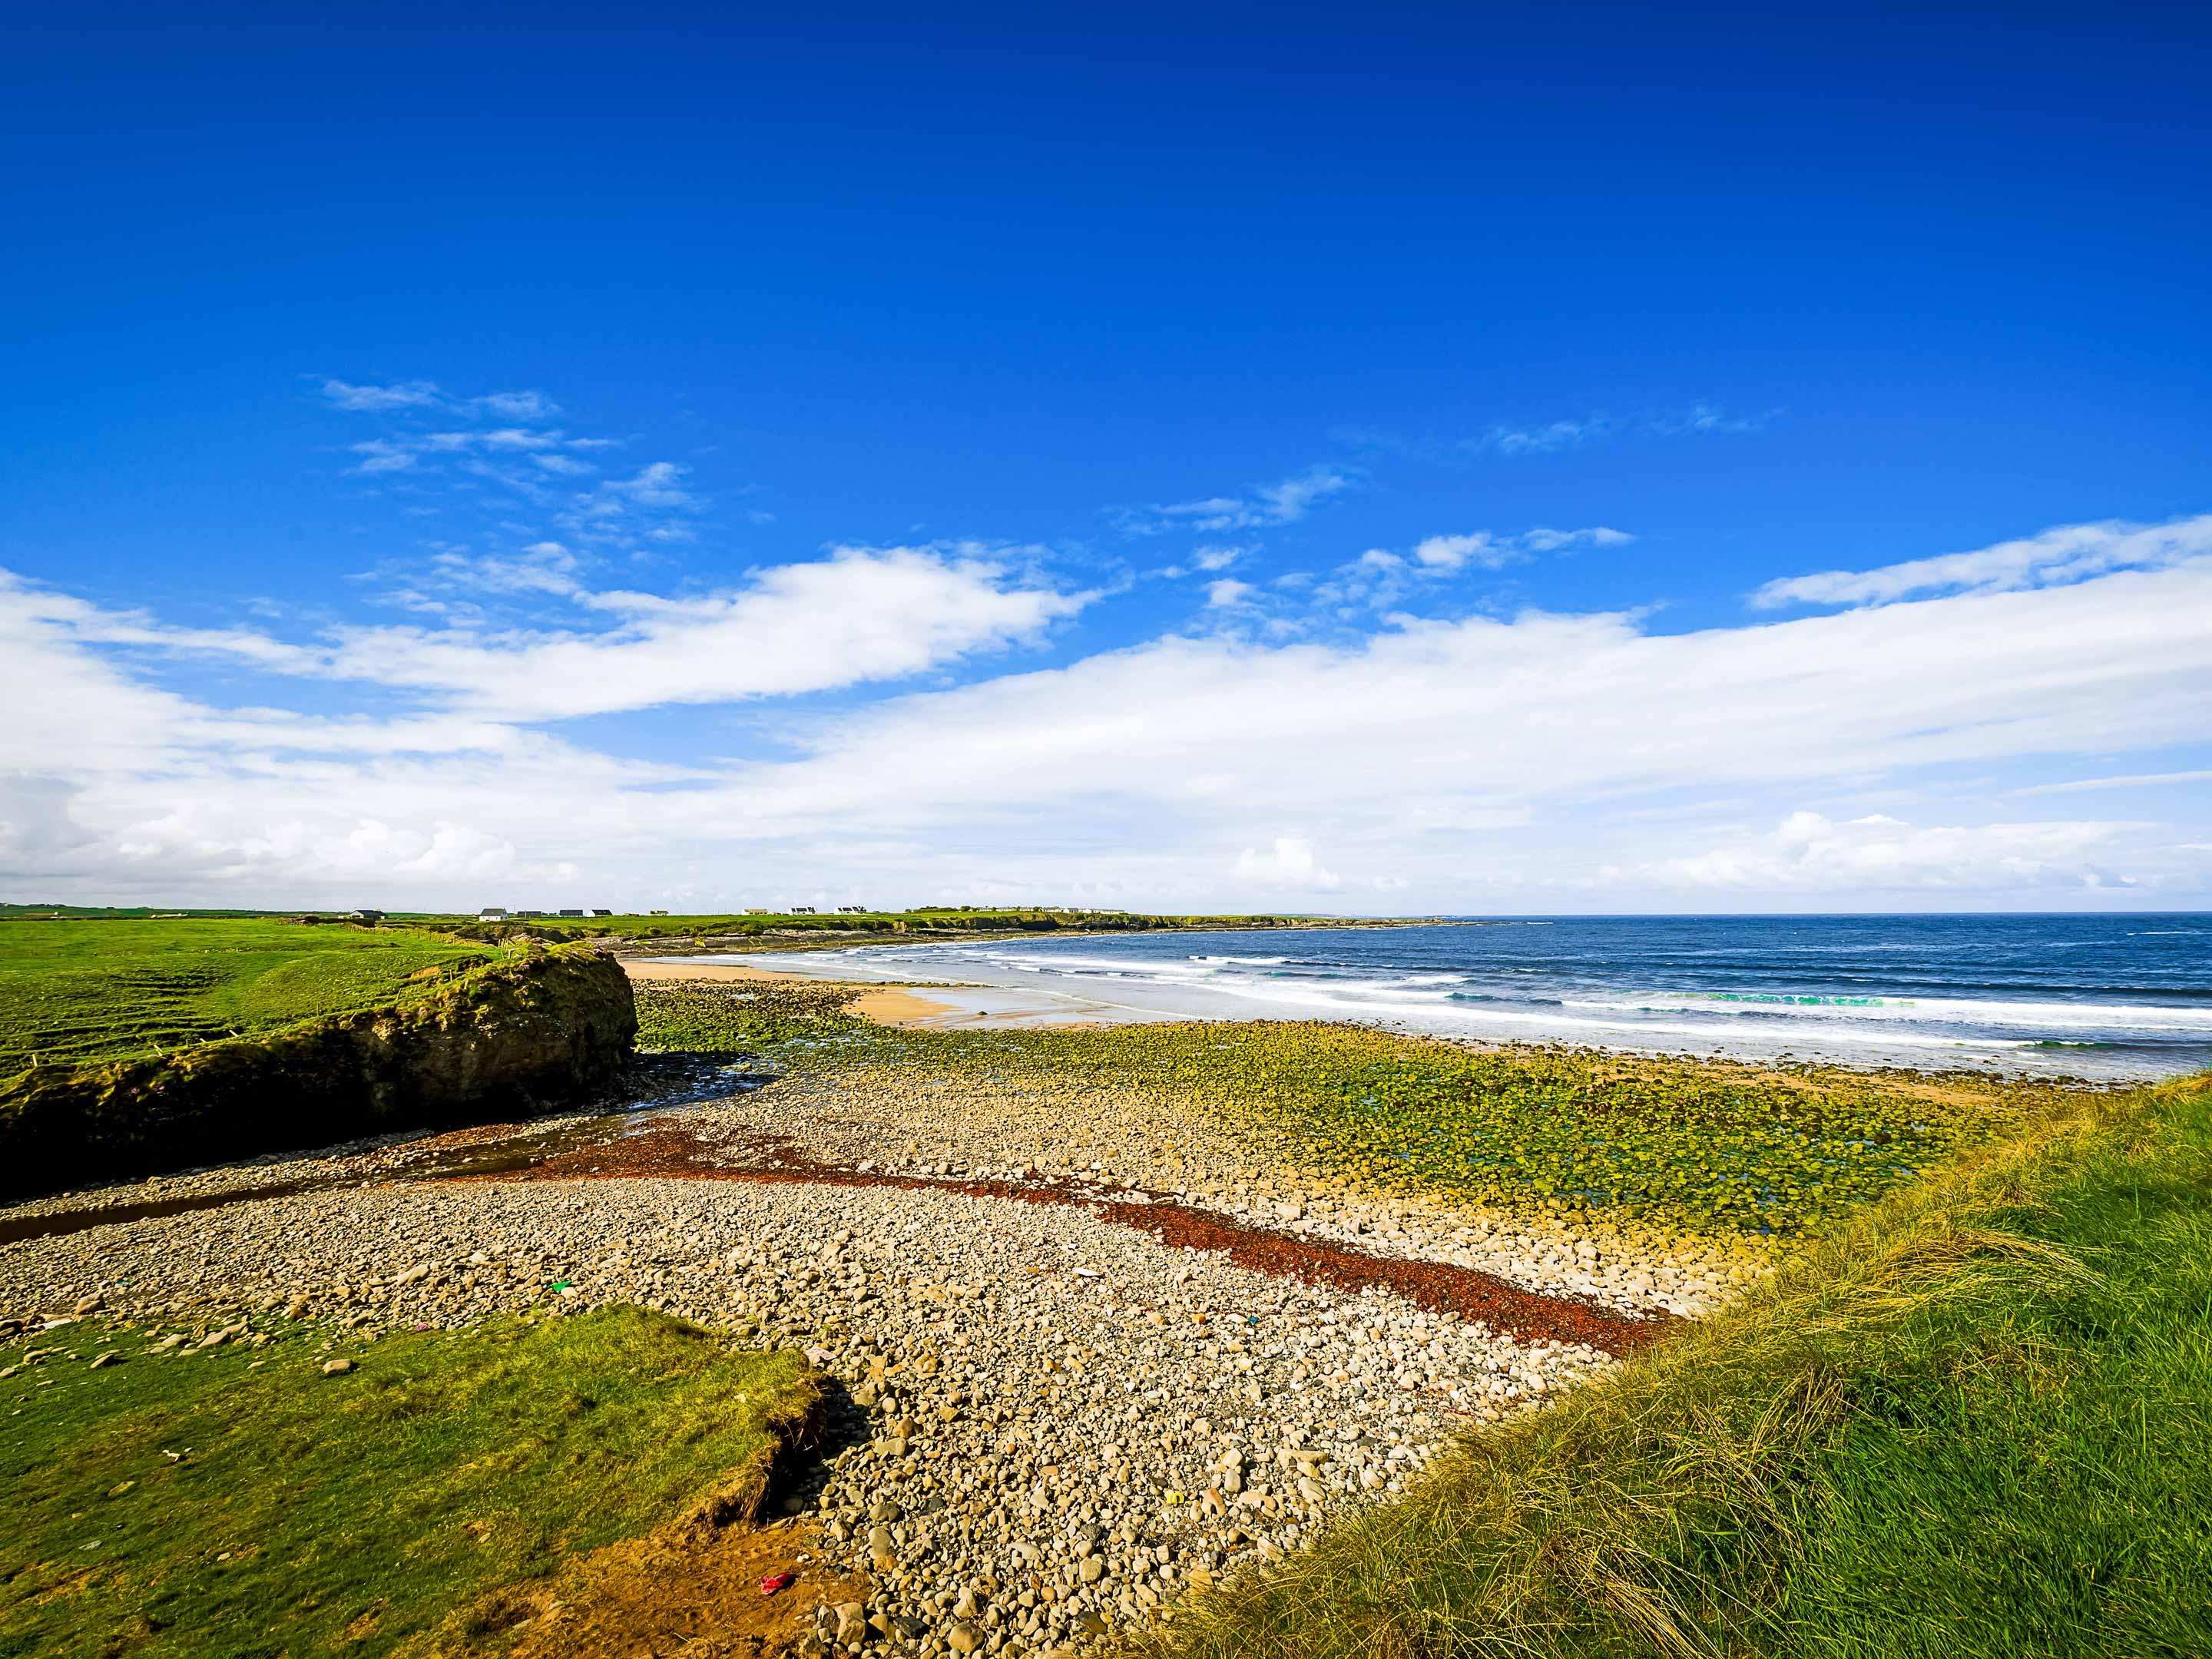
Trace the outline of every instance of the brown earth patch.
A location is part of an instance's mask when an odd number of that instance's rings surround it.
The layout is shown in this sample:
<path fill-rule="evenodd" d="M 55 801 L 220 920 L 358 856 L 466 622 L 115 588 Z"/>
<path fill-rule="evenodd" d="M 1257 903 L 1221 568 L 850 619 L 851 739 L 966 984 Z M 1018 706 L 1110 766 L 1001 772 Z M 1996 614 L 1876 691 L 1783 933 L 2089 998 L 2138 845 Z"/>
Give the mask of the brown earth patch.
<path fill-rule="evenodd" d="M 868 1598 L 869 1584 L 835 1571 L 812 1522 L 792 1521 L 757 1528 L 743 1524 L 707 1528 L 681 1525 L 595 1551 L 546 1582 L 512 1585 L 480 1601 L 468 1617 L 473 1635 L 443 1637 L 428 1652 L 465 1659 L 636 1659 L 636 1656 L 682 1654 L 685 1659 L 769 1659 L 791 1653 L 814 1626 L 817 1608 Z M 762 1582 L 785 1573 L 795 1582 L 772 1595 L 762 1593 Z"/>
<path fill-rule="evenodd" d="M 523 1169 L 462 1178 L 504 1181 L 647 1177 L 889 1188 L 916 1191 L 947 1191 L 1029 1203 L 1066 1205 L 1146 1232 L 1167 1245 L 1218 1251 L 1247 1269 L 1354 1292 L 1374 1287 L 1388 1290 L 1425 1309 L 1478 1322 L 1520 1341 L 1552 1340 L 1581 1344 L 1617 1355 L 1646 1346 L 1672 1330 L 1672 1316 L 1635 1317 L 1582 1298 L 1533 1291 L 1474 1268 L 1379 1255 L 1334 1241 L 1246 1225 L 1141 1190 L 1100 1188 L 1045 1178 L 1020 1182 L 923 1176 L 820 1164 L 779 1137 L 758 1136 L 713 1146 L 689 1130 L 670 1127 L 557 1154 Z M 757 1161 L 741 1164 L 716 1161 L 716 1153 L 736 1153 Z"/>

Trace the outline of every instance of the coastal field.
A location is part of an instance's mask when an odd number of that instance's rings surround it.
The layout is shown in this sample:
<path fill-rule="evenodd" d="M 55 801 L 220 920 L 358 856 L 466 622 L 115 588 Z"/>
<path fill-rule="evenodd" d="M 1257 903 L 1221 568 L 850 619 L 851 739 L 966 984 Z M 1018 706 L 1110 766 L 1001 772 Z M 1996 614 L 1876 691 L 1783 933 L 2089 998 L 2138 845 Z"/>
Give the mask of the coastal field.
<path fill-rule="evenodd" d="M 491 947 L 410 928 L 307 926 L 244 917 L 47 919 L 0 915 L 0 1078 L 29 1066 L 129 1059 L 230 1036 L 257 1034 L 319 1016 L 399 1002 L 429 991 L 448 973 L 493 957 Z"/>
<path fill-rule="evenodd" d="M 2087 1090 L 1995 1079 L 1456 1045 L 1363 1028 L 1290 1021 L 1040 1030 L 945 1029 L 927 1022 L 930 990 L 715 973 L 638 963 L 639 1112 L 494 1128 L 55 1197 L 0 1215 L 0 1313 L 50 1316 L 98 1294 L 106 1316 L 199 1339 L 241 1310 L 340 1343 L 382 1332 L 478 1332 L 533 1308 L 561 1323 L 635 1304 L 694 1322 L 747 1348 L 803 1352 L 829 1390 L 823 1437 L 793 1486 L 794 1519 L 755 1541 L 805 1572 L 776 1629 L 729 1653 L 1105 1655 L 1133 1644 L 1181 1654 L 2161 1651 L 2202 1627 L 2203 1502 L 2183 1468 L 2203 1468 L 2208 1307 L 2201 1279 L 2205 1091 Z M 559 1651 L 541 1597 L 501 1638 Z M 1968 1559 L 1974 1536 L 2016 1540 L 2021 1553 Z M 1833 1626 L 1855 1644 L 1808 1644 L 1803 1632 Z"/>

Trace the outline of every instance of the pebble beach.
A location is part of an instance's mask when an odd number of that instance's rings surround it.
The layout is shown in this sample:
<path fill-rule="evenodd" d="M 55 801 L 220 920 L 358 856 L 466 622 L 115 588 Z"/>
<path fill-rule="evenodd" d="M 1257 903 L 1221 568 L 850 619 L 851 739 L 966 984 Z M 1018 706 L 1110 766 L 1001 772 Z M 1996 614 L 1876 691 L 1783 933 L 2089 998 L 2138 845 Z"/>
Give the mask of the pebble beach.
<path fill-rule="evenodd" d="M 0 1312 L 19 1321 L 63 1319 L 94 1305 L 143 1329 L 149 1352 L 182 1357 L 205 1343 L 299 1334 L 368 1365 L 381 1331 L 463 1326 L 493 1312 L 635 1303 L 691 1319 L 742 1342 L 800 1347 L 834 1384 L 820 1441 L 775 1502 L 794 1546 L 865 1598 L 793 1601 L 793 1652 L 1075 1654 L 1168 1616 L 1190 1590 L 1297 1549 L 1328 1521 L 1403 1489 L 1447 1443 L 1589 1381 L 1671 1322 L 1710 1310 L 1761 1269 L 1757 1256 L 1713 1244 L 1669 1247 L 1573 1231 L 1564 1220 L 1388 1197 L 1274 1164 L 1172 1097 L 1091 1083 L 1057 1089 L 848 1068 L 738 1088 L 713 1066 L 674 1066 L 658 1109 L 348 1148 L 46 1199 L 6 1213 L 18 1237 L 0 1246 Z"/>

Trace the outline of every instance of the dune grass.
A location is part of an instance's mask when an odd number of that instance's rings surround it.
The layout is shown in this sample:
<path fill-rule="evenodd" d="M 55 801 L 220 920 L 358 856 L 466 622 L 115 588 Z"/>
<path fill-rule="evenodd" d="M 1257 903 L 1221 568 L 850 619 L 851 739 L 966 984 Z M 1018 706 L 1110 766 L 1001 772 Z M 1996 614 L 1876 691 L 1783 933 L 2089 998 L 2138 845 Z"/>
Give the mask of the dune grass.
<path fill-rule="evenodd" d="M 238 1343 L 181 1356 L 147 1353 L 156 1334 L 86 1322 L 0 1349 L 0 1365 L 23 1365 L 26 1350 L 55 1350 L 0 1385 L 0 1656 L 161 1655 L 164 1659 L 335 1652 L 380 1655 L 465 1624 L 500 1587 L 544 1577 L 585 1551 L 649 1532 L 705 1499 L 741 1507 L 756 1499 L 769 1451 L 811 1405 L 816 1381 L 795 1353 L 732 1352 L 708 1334 L 655 1313 L 622 1307 L 568 1318 L 501 1319 L 463 1334 L 423 1333 L 340 1346 L 356 1370 L 325 1376 L 326 1344 L 296 1330 L 258 1350 Z M 122 1363 L 88 1366 L 111 1347 Z"/>
<path fill-rule="evenodd" d="M 1741 1303 L 1544 1413 L 1469 1439 L 1407 1498 L 1329 1534 L 1272 1576 L 1208 1598 L 1152 1648 L 1160 1659 L 1611 1656 L 1769 1655 L 1845 1659 L 2212 1653 L 2212 1082 L 2202 1078 L 2131 1094 L 2077 1097 L 2059 1117 L 1948 1163 L 1792 1256 Z"/>
<path fill-rule="evenodd" d="M 491 948 L 412 929 L 294 926 L 271 920 L 231 918 L 42 920 L 0 917 L 0 1078 L 35 1064 L 66 1064 L 128 1059 L 236 1034 L 252 1035 L 323 1015 L 346 1013 L 397 1001 L 432 988 L 441 976 L 495 957 Z"/>

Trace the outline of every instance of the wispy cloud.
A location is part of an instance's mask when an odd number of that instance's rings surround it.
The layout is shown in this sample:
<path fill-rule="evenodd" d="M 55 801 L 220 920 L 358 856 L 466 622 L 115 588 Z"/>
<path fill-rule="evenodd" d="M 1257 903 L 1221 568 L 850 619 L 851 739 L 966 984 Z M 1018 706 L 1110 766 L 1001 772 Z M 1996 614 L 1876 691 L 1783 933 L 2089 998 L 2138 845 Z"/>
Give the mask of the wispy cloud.
<path fill-rule="evenodd" d="M 1559 454 L 1633 437 L 1662 438 L 1751 434 L 1763 430 L 1779 410 L 1748 415 L 1732 414 L 1714 403 L 1700 402 L 1639 416 L 1621 416 L 1601 410 L 1530 423 L 1499 422 L 1474 435 L 1454 439 L 1416 438 L 1370 428 L 1342 427 L 1332 433 L 1335 440 L 1359 449 L 1398 453 L 1435 463 L 1462 465 L 1485 455 L 1513 458 Z"/>
<path fill-rule="evenodd" d="M 1631 533 L 1602 526 L 1563 530 L 1541 526 L 1519 532 L 1482 531 L 1434 535 L 1421 539 L 1407 553 L 1376 547 L 1340 566 L 1309 591 L 1311 602 L 1326 609 L 1385 610 L 1404 602 L 1420 586 L 1472 570 L 1498 570 L 1544 554 L 1626 545 L 1636 539 Z"/>
<path fill-rule="evenodd" d="M 1486 451 L 1504 455 L 1547 454 L 1578 447 L 1613 433 L 1615 425 L 1603 415 L 1595 414 L 1577 419 L 1564 419 L 1537 426 L 1523 428 L 1496 426 L 1480 437 L 1466 441 L 1464 447 L 1477 453 Z"/>
<path fill-rule="evenodd" d="M 2173 787 L 2212 781 L 2212 770 L 2197 770 L 2106 776 L 2026 787 L 2010 791 L 2012 794 L 2023 796 L 2148 787 Z"/>
<path fill-rule="evenodd" d="M 371 418 L 383 429 L 349 443 L 349 474 L 368 489 L 392 493 L 409 517 L 445 519 L 447 534 L 417 545 L 428 560 L 386 559 L 378 574 L 399 584 L 386 596 L 414 610 L 453 612 L 432 590 L 474 587 L 481 594 L 556 599 L 580 590 L 582 565 L 592 560 L 682 547 L 694 542 L 711 503 L 684 463 L 653 459 L 608 475 L 609 455 L 627 441 L 602 435 L 577 435 L 550 421 L 562 411 L 554 399 L 534 389 L 461 397 L 425 380 L 379 386 L 331 380 L 322 393 L 334 409 Z M 519 549 L 553 540 L 565 544 L 576 566 L 558 581 Z M 477 521 L 472 533 L 452 529 L 454 519 Z M 758 525 L 771 516 L 755 512 L 747 520 Z"/>
<path fill-rule="evenodd" d="M 1127 510 L 1118 515 L 1122 526 L 1134 533 L 1154 534 L 1181 529 L 1206 533 L 1281 526 L 1304 520 L 1313 507 L 1354 488 L 1360 476 L 1351 469 L 1318 465 L 1273 483 L 1255 486 L 1243 494 Z"/>
<path fill-rule="evenodd" d="M 1938 592 L 1996 592 L 2069 584 L 2118 570 L 2159 570 L 2212 551 L 2212 513 L 2155 525 L 2113 520 L 2057 526 L 2028 537 L 1971 551 L 1912 560 L 1857 572 L 1834 570 L 1767 582 L 1747 597 L 1753 608 L 1770 609 L 1790 605 L 1838 606 L 1882 604 Z"/>
<path fill-rule="evenodd" d="M 1497 568 L 1534 555 L 1586 546 L 1605 548 L 1627 544 L 1635 539 L 1632 535 L 1604 526 L 1564 531 L 1541 526 L 1515 535 L 1501 535 L 1489 532 L 1432 536 L 1421 540 L 1412 550 L 1415 563 L 1445 573 L 1468 568 Z"/>
<path fill-rule="evenodd" d="M 1763 430 L 1774 412 L 1753 416 L 1731 416 L 1715 405 L 1700 401 L 1680 411 L 1655 416 L 1645 422 L 1644 429 L 1658 436 L 1747 434 Z"/>
<path fill-rule="evenodd" d="M 436 385 L 424 380 L 381 386 L 353 384 L 331 378 L 324 382 L 321 394 L 337 408 L 356 412 L 384 412 L 396 410 L 438 406 L 445 401 L 443 393 Z"/>
<path fill-rule="evenodd" d="M 434 381 L 416 380 L 382 385 L 350 383 L 334 378 L 325 378 L 320 388 L 322 396 L 335 407 L 352 412 L 388 412 L 404 410 L 434 409 L 475 415 L 489 415 L 514 420 L 542 420 L 561 413 L 559 405 L 536 390 L 498 392 L 477 397 L 457 397 L 447 393 Z"/>

